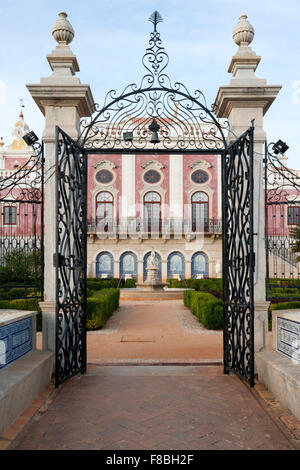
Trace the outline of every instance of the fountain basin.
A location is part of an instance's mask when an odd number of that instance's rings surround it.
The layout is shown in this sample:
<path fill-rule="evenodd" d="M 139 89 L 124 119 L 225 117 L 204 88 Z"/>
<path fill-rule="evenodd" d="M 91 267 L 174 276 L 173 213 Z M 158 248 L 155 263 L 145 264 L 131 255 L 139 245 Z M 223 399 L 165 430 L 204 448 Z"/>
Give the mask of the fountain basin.
<path fill-rule="evenodd" d="M 150 289 L 145 288 L 144 284 L 140 284 L 139 287 L 131 289 L 126 289 L 122 288 L 120 291 L 120 300 L 141 301 L 160 301 L 179 300 L 183 300 L 184 291 L 189 290 L 195 290 L 193 289 L 170 288 Z"/>

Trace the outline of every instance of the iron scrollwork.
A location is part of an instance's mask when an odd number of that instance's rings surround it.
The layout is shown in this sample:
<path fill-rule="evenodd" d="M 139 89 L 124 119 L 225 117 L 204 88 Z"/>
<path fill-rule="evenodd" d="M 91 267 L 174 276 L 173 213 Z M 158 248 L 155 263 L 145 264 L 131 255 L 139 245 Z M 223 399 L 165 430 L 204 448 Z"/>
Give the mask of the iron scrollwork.
<path fill-rule="evenodd" d="M 267 277 L 266 281 L 267 295 L 267 300 L 300 300 L 300 266 L 297 260 L 297 256 L 294 252 L 294 248 L 296 241 L 292 235 L 292 231 L 295 226 L 299 226 L 300 206 L 300 174 L 293 170 L 287 167 L 285 156 L 276 152 L 275 148 L 276 144 L 272 143 L 266 145 L 265 160 L 265 229 L 266 251 L 266 267 Z"/>
<path fill-rule="evenodd" d="M 12 294 L 14 298 L 43 298 L 43 283 L 44 263 L 43 259 L 44 249 L 44 224 L 43 220 L 44 188 L 44 162 L 43 145 L 37 142 L 31 146 L 31 154 L 26 162 L 15 168 L 2 170 L 2 178 L 0 178 L 0 265 L 7 268 L 9 278 L 0 280 L 0 287 L 8 292 L 12 287 L 7 281 L 13 282 L 15 287 L 23 288 L 17 290 Z M 21 261 L 26 264 L 26 273 L 20 274 L 14 267 L 16 263 Z"/>
<path fill-rule="evenodd" d="M 56 256 L 57 296 L 56 303 L 57 307 L 56 318 L 56 382 L 57 386 L 69 378 L 79 373 L 84 373 L 86 368 L 86 275 L 87 253 L 87 210 L 86 206 L 87 168 L 87 160 L 85 152 L 69 137 L 61 129 L 57 128 L 57 237 Z"/>
<path fill-rule="evenodd" d="M 224 310 L 224 365 L 225 373 L 233 372 L 252 386 L 254 385 L 254 258 L 253 231 L 253 126 L 244 135 L 230 146 L 224 155 L 223 168 L 223 192 L 224 196 L 223 211 L 223 268 Z"/>
<path fill-rule="evenodd" d="M 149 45 L 142 61 L 146 71 L 139 85 L 131 83 L 119 94 L 114 90 L 108 91 L 102 107 L 95 103 L 95 113 L 91 119 L 85 118 L 81 121 L 82 130 L 78 141 L 82 147 L 89 149 L 110 151 L 136 150 L 153 150 L 157 151 L 182 150 L 221 150 L 225 148 L 227 139 L 230 132 L 228 120 L 219 120 L 215 117 L 216 105 L 212 105 L 209 110 L 204 94 L 198 90 L 191 94 L 185 85 L 179 82 L 172 83 L 166 71 L 169 62 L 169 58 L 162 44 L 160 34 L 157 30 L 157 24 L 163 20 L 157 11 L 149 18 L 155 27 L 150 36 Z M 151 127 L 154 121 L 158 127 L 157 135 L 159 139 L 151 140 Z"/>
<path fill-rule="evenodd" d="M 33 202 L 40 203 L 42 199 L 44 162 L 43 157 L 43 149 L 41 144 L 37 142 L 32 147 L 32 153 L 28 160 L 17 168 L 12 170 L 3 170 L 4 177 L 0 179 L 0 196 L 1 200 L 8 200 L 16 202 Z M 8 176 L 5 176 L 5 172 L 7 172 Z"/>
<path fill-rule="evenodd" d="M 253 289 L 254 256 L 253 247 L 253 126 L 228 148 L 227 142 L 233 140 L 228 122 L 215 118 L 216 106 L 208 107 L 203 93 L 197 89 L 192 95 L 181 82 L 172 83 L 165 71 L 169 61 L 156 26 L 163 20 L 156 11 L 149 20 L 155 25 L 143 61 L 146 72 L 139 85 L 130 83 L 120 95 L 114 90 L 109 91 L 102 106 L 95 105 L 94 115 L 81 121 L 81 133 L 76 143 L 59 129 L 57 141 L 58 168 L 57 209 L 57 283 L 58 287 L 57 302 L 57 385 L 78 372 L 84 372 L 86 365 L 86 342 L 85 323 L 86 301 L 86 158 L 89 153 L 122 153 L 133 151 L 142 154 L 147 152 L 164 153 L 172 152 L 221 154 L 223 159 L 222 165 L 223 183 L 223 234 L 224 322 L 224 359 L 225 373 L 232 371 L 254 386 Z"/>

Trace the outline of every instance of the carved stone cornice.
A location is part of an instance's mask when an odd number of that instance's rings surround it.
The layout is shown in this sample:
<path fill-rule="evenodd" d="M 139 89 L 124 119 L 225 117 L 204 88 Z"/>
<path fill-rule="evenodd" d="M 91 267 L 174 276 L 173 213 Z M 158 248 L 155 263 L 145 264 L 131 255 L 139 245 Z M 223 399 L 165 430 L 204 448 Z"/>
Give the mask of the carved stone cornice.
<path fill-rule="evenodd" d="M 165 168 L 165 166 L 163 164 L 156 160 L 150 160 L 152 161 L 148 161 L 141 165 L 143 169 L 155 169 L 160 170 Z"/>
<path fill-rule="evenodd" d="M 101 160 L 97 162 L 92 166 L 96 169 L 103 169 L 101 168 L 112 169 L 117 168 L 117 165 L 114 163 L 108 160 Z"/>
<path fill-rule="evenodd" d="M 213 167 L 212 166 L 209 162 L 208 162 L 204 160 L 200 159 L 196 161 L 191 163 L 189 166 L 193 169 L 202 169 L 206 170 Z"/>

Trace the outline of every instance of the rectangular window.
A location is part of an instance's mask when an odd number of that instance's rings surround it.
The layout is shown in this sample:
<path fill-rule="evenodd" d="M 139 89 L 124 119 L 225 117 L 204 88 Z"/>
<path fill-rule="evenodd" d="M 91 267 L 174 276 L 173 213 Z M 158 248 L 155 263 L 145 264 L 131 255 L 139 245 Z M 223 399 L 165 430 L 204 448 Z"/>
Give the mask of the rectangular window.
<path fill-rule="evenodd" d="M 14 206 L 4 206 L 4 225 L 15 225 L 16 223 L 16 207 Z"/>
<path fill-rule="evenodd" d="M 288 224 L 291 225 L 298 225 L 299 223 L 299 217 L 300 207 L 288 207 Z"/>

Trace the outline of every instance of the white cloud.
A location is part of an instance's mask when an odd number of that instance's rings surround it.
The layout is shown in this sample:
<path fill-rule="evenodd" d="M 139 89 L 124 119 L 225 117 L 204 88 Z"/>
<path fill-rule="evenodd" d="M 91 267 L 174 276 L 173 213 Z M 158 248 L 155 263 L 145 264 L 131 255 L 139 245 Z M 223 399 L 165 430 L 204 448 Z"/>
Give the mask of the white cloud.
<path fill-rule="evenodd" d="M 0 80 L 0 105 L 2 105 L 6 104 L 6 83 L 2 80 Z"/>

